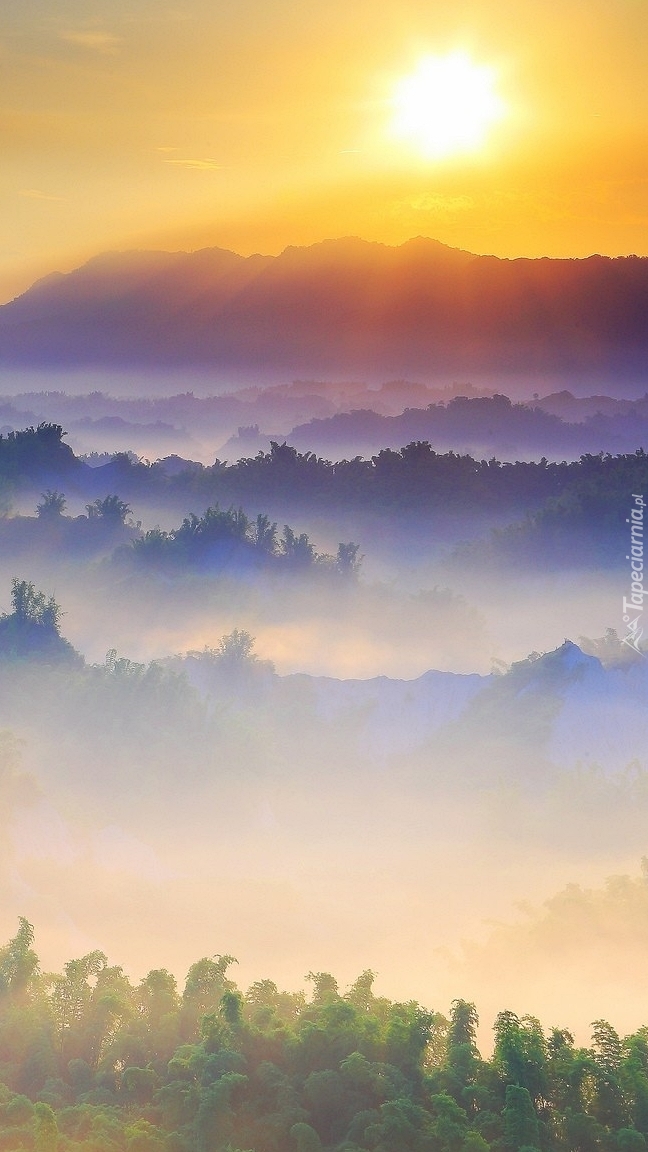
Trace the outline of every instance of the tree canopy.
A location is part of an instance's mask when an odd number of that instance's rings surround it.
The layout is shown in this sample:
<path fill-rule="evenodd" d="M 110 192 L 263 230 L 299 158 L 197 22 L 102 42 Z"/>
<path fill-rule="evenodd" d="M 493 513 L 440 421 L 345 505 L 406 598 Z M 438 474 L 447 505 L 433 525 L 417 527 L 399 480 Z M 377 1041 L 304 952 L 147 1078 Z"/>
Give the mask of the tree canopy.
<path fill-rule="evenodd" d="M 63 612 L 52 594 L 48 597 L 31 582 L 13 577 L 11 593 L 12 613 L 0 615 L 0 658 L 39 658 L 55 662 L 62 661 L 78 663 L 82 660 L 69 643 L 60 634 L 60 619 Z"/>
<path fill-rule="evenodd" d="M 648 1135 L 648 1029 L 621 1039 L 608 1021 L 595 1021 L 590 1048 L 578 1048 L 568 1030 L 545 1032 L 539 1021 L 504 1010 L 496 1019 L 494 1055 L 483 1059 L 476 1045 L 477 1013 L 474 1004 L 454 1000 L 448 1018 L 412 1002 L 394 1002 L 373 992 L 375 973 L 367 970 L 344 992 L 330 972 L 309 973 L 310 995 L 280 991 L 272 980 L 260 980 L 243 993 L 233 980 L 234 957 L 224 954 L 201 958 L 191 966 L 182 989 L 172 974 L 159 967 L 135 984 L 99 950 L 67 962 L 61 973 L 43 973 L 35 950 L 33 926 L 21 918 L 16 935 L 0 951 L 0 1145 L 9 1150 L 36 1152 L 313 1152 L 644 1152 Z"/>

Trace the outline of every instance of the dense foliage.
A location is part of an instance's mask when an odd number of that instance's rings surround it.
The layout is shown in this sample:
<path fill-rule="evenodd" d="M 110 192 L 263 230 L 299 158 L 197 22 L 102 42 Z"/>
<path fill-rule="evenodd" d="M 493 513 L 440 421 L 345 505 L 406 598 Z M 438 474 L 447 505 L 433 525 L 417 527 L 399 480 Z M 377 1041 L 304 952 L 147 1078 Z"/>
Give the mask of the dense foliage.
<path fill-rule="evenodd" d="M 217 463 L 209 471 L 221 491 L 233 496 L 263 493 L 286 496 L 295 491 L 315 502 L 352 503 L 370 507 L 399 509 L 431 506 L 456 508 L 473 504 L 483 507 L 540 505 L 551 499 L 592 493 L 592 503 L 604 498 L 609 506 L 618 492 L 642 491 L 648 481 L 648 455 L 642 450 L 623 456 L 604 454 L 582 456 L 578 461 L 555 463 L 549 461 L 504 463 L 495 459 L 479 460 L 453 452 L 437 453 L 427 441 L 415 441 L 398 450 L 387 448 L 368 459 L 359 458 L 332 463 L 307 452 L 302 454 L 286 444 L 273 444 L 270 452 L 228 466 Z M 193 482 L 198 483 L 199 477 L 194 473 Z M 182 473 L 175 480 L 180 485 Z"/>
<path fill-rule="evenodd" d="M 41 475 L 46 474 L 69 476 L 79 472 L 82 466 L 70 447 L 62 442 L 66 434 L 60 425 L 54 423 L 42 422 L 37 426 L 10 432 L 6 435 L 0 435 L 0 478 L 18 482 L 31 479 L 35 474 Z"/>
<path fill-rule="evenodd" d="M 36 589 L 32 582 L 13 578 L 11 596 L 13 612 L 0 615 L 0 659 L 40 658 L 52 662 L 81 663 L 81 659 L 69 643 L 60 634 L 60 624 L 61 610 L 53 596 L 46 597 L 44 593 Z"/>
<path fill-rule="evenodd" d="M 358 458 L 333 462 L 283 443 L 272 442 L 270 451 L 231 463 L 218 460 L 211 466 L 179 461 L 170 473 L 163 461 L 152 463 L 133 459 L 131 453 L 118 453 L 103 467 L 92 468 L 74 455 L 62 438 L 66 435 L 60 425 L 44 424 L 0 437 L 0 483 L 71 482 L 76 492 L 94 494 L 97 487 L 119 489 L 128 500 L 155 496 L 204 506 L 241 501 L 275 501 L 327 505 L 353 504 L 367 508 L 454 507 L 470 504 L 485 507 L 539 507 L 551 500 L 550 514 L 582 513 L 616 518 L 617 497 L 648 488 L 648 454 L 642 449 L 618 456 L 610 453 L 587 454 L 574 461 L 502 462 L 494 458 L 480 460 L 451 451 L 439 454 L 428 441 L 414 441 L 399 449 L 387 448 L 368 459 Z"/>
<path fill-rule="evenodd" d="M 356 575 L 360 567 L 359 546 L 352 542 L 339 544 L 336 556 L 318 554 L 306 533 L 297 533 L 286 523 L 279 538 L 277 526 L 266 514 L 258 514 L 255 520 L 251 520 L 242 508 L 222 509 L 216 505 L 208 508 L 202 516 L 190 512 L 178 529 L 167 532 L 155 527 L 133 541 L 132 547 L 138 561 L 154 566 L 174 564 L 184 567 L 206 565 L 220 567 L 232 565 L 256 568 L 270 567 L 301 571 L 315 567 L 335 572 L 346 577 Z"/>
<path fill-rule="evenodd" d="M 61 425 L 45 424 L 0 438 L 0 514 L 6 513 L 19 490 L 42 490 L 37 510 L 38 530 L 31 530 L 24 517 L 3 518 L 4 545 L 14 551 L 49 546 L 80 555 L 106 556 L 128 542 L 140 566 L 188 569 L 327 570 L 349 576 L 358 572 L 359 550 L 355 543 L 340 543 L 336 555 L 318 554 L 307 534 L 284 523 L 281 533 L 274 517 L 353 512 L 366 517 L 369 533 L 375 513 L 411 528 L 410 536 L 437 517 L 487 517 L 495 527 L 490 537 L 473 541 L 452 560 L 455 564 L 511 565 L 619 565 L 625 556 L 627 507 L 633 494 L 648 490 L 648 455 L 642 447 L 626 455 L 588 454 L 575 461 L 552 462 L 548 460 L 506 462 L 435 450 L 428 441 L 414 441 L 399 449 L 386 448 L 371 457 L 332 462 L 284 443 L 272 442 L 270 451 L 230 464 L 217 460 L 211 467 L 175 458 L 171 469 L 163 459 L 151 464 L 123 452 L 96 468 L 76 457 L 63 442 Z M 170 531 L 155 527 L 144 533 L 128 516 L 132 508 L 179 510 L 183 523 Z M 67 498 L 87 499 L 85 517 L 63 516 Z"/>
<path fill-rule="evenodd" d="M 548 460 L 504 462 L 494 459 L 478 460 L 467 454 L 436 452 L 428 441 L 415 441 L 398 450 L 387 448 L 368 459 L 359 458 L 330 462 L 310 452 L 301 453 L 289 445 L 273 443 L 269 452 L 229 464 L 218 461 L 211 467 L 193 465 L 173 476 L 165 476 L 163 463 L 146 466 L 121 456 L 114 466 L 114 480 L 131 498 L 154 491 L 187 501 L 276 501 L 292 506 L 334 507 L 347 506 L 398 513 L 409 510 L 509 508 L 513 510 L 558 506 L 560 510 L 584 518 L 603 517 L 605 523 L 626 516 L 627 493 L 644 491 L 648 486 L 648 454 L 642 449 L 623 455 L 604 454 L 586 455 L 575 461 L 557 463 Z"/>
<path fill-rule="evenodd" d="M 172 1152 L 247 1149 L 257 1152 L 318 1152 L 321 1148 L 352 1152 L 516 1152 L 533 1149 L 584 1152 L 641 1152 L 648 1136 L 648 1031 L 645 1027 L 623 1040 L 606 1020 L 595 1021 L 590 1048 L 577 1048 L 569 1031 L 554 1028 L 547 1036 L 536 1019 L 504 1011 L 496 1018 L 493 1057 L 483 1060 L 476 1046 L 477 1015 L 474 1005 L 457 999 L 447 1018 L 414 1002 L 398 1003 L 373 995 L 374 972 L 365 971 L 343 995 L 330 973 L 310 973 L 311 994 L 281 992 L 271 980 L 258 981 L 242 994 L 230 977 L 233 956 L 204 957 L 190 967 L 182 992 L 170 972 L 156 968 L 135 985 L 98 950 L 66 964 L 62 973 L 41 973 L 31 925 L 22 918 L 16 935 L 0 952 L 0 1148 L 45 1152 L 82 1148 L 88 1152 Z"/>

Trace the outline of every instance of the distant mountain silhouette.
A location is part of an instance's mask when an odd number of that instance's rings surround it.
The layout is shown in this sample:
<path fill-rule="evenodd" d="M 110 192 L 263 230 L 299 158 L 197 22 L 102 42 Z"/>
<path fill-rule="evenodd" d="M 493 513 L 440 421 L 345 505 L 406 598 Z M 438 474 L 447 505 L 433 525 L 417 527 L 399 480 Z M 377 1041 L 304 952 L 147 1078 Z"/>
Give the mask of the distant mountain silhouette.
<path fill-rule="evenodd" d="M 286 440 L 300 451 L 313 451 L 332 459 L 350 458 L 357 454 L 369 456 L 385 448 L 398 448 L 413 441 L 426 440 L 439 452 L 460 451 L 479 456 L 496 454 L 500 459 L 538 458 L 576 458 L 587 452 L 632 452 L 639 446 L 648 444 L 648 400 L 620 401 L 605 397 L 577 400 L 567 391 L 537 402 L 513 403 L 507 396 L 498 394 L 488 397 L 456 397 L 445 404 L 431 404 L 423 408 L 410 407 L 397 416 L 384 416 L 367 408 L 337 414 L 298 425 L 287 434 Z M 223 456 L 242 455 L 254 445 L 265 450 L 271 440 L 244 428 L 224 446 Z M 574 422 L 557 414 L 561 407 L 567 412 L 574 411 Z"/>
<path fill-rule="evenodd" d="M 563 769 L 599 763 L 611 777 L 633 761 L 644 766 L 648 744 L 648 717 L 644 706 L 648 684 L 648 662 L 633 653 L 612 633 L 610 660 L 604 663 L 567 639 L 553 651 L 533 654 L 514 664 L 504 674 L 478 675 L 431 670 L 410 681 L 381 676 L 359 680 L 297 674 L 285 676 L 267 675 L 264 684 L 265 703 L 275 716 L 294 715 L 294 700 L 307 701 L 315 714 L 334 726 L 341 723 L 360 749 L 378 762 L 392 758 L 401 765 L 403 757 L 419 754 L 428 774 L 437 755 L 451 764 L 463 782 L 467 769 L 485 778 L 493 770 L 502 780 L 507 772 L 519 782 L 533 777 L 541 757 Z M 193 684 L 206 696 L 218 688 L 215 681 L 210 685 L 205 674 L 206 662 L 176 658 L 169 662 L 173 667 L 184 666 Z M 258 684 L 242 687 L 238 703 L 245 704 L 247 694 L 258 693 Z M 625 722 L 632 713 L 633 723 Z"/>
<path fill-rule="evenodd" d="M 351 238 L 286 250 L 277 257 L 243 257 L 216 248 L 188 253 L 133 252 L 98 256 L 71 274 L 49 276 L 0 310 L 0 363 L 42 365 L 98 364 L 116 366 L 142 364 L 210 365 L 233 370 L 341 371 L 429 375 L 439 371 L 471 371 L 585 373 L 642 376 L 648 358 L 648 258 L 592 256 L 586 259 L 507 259 L 472 255 L 420 237 L 395 248 Z"/>

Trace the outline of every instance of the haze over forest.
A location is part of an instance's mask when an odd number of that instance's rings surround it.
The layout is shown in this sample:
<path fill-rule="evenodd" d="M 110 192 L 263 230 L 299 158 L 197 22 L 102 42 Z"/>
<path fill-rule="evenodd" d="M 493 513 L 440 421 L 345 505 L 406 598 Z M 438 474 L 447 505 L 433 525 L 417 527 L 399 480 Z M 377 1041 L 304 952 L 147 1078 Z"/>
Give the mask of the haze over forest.
<path fill-rule="evenodd" d="M 371 962 L 389 994 L 447 1005 L 458 992 L 478 1002 L 486 1027 L 504 1002 L 549 1020 L 564 1019 L 584 1037 L 593 1014 L 606 1012 L 622 1029 L 639 1026 L 643 940 L 632 900 L 617 907 L 618 883 L 640 899 L 646 797 L 645 660 L 622 643 L 629 493 L 645 491 L 648 469 L 645 452 L 593 453 L 563 461 L 502 462 L 435 448 L 423 441 L 336 463 L 281 442 L 237 462 L 206 465 L 171 454 L 151 464 L 130 453 L 76 456 L 61 425 L 46 422 L 1 434 L 0 569 L 6 615 L 0 622 L 6 845 L 3 866 L 7 936 L 18 914 L 35 922 L 49 965 L 102 945 L 136 973 L 160 960 L 180 975 L 198 954 L 222 947 L 236 955 L 244 982 L 267 975 L 295 989 L 315 963 L 348 982 Z M 582 424 L 561 421 L 550 408 L 588 419 L 593 405 L 640 420 L 640 403 L 558 397 L 536 406 L 473 395 L 421 413 L 460 411 L 470 431 L 490 407 L 515 428 L 529 418 L 576 431 Z M 7 399 L 5 414 L 102 411 L 114 404 L 108 396 L 34 393 Z M 221 398 L 119 401 L 134 422 L 157 410 L 218 414 Z M 251 393 L 241 403 L 294 405 L 330 400 L 335 389 L 297 387 Z M 555 982 L 555 948 L 561 948 L 561 981 Z M 630 878 L 605 887 L 614 872 Z"/>
<path fill-rule="evenodd" d="M 349 241 L 254 261 L 219 252 L 102 257 L 67 277 L 50 277 L 2 311 L 3 396 L 0 402 L 0 571 L 6 611 L 0 622 L 1 705 L 7 833 L 4 869 L 6 935 L 20 914 L 35 922 L 46 955 L 59 964 L 73 951 L 114 950 L 133 972 L 164 960 L 179 975 L 199 953 L 223 947 L 237 956 L 245 980 L 267 974 L 294 988 L 317 964 L 348 980 L 373 964 L 390 995 L 448 1003 L 457 995 L 475 998 L 488 1025 L 504 1001 L 546 1019 L 565 1018 L 584 1038 L 590 1019 L 607 1012 L 620 1028 L 637 1028 L 643 980 L 637 919 L 646 799 L 645 659 L 628 645 L 621 601 L 628 588 L 629 519 L 648 483 L 648 399 L 641 376 L 643 261 L 491 261 L 420 240 L 397 250 Z M 284 365 L 299 359 L 287 315 L 312 351 L 316 378 L 289 376 Z M 380 356 L 366 359 L 379 314 L 359 286 L 369 282 L 382 311 Z M 454 348 L 459 369 L 484 368 L 461 383 L 444 357 Z M 317 349 L 336 349 L 348 373 L 338 376 Z M 591 361 L 587 325 L 598 327 L 599 348 Z M 333 337 L 340 324 L 361 354 Z"/>
<path fill-rule="evenodd" d="M 648 485 L 648 168 L 647 4 L 491 0 L 344 2 L 87 0 L 6 5 L 0 24 L 0 938 L 0 1152 L 646 1152 L 648 1141 L 648 635 L 645 628 L 644 527 Z"/>

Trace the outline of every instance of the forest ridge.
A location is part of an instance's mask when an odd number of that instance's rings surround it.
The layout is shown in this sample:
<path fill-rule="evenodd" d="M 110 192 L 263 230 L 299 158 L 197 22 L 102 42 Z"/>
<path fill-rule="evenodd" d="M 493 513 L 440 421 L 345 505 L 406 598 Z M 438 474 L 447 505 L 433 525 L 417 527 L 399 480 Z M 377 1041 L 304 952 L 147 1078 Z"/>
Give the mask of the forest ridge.
<path fill-rule="evenodd" d="M 351 238 L 286 249 L 277 257 L 243 256 L 216 247 L 191 253 L 135 252 L 103 254 L 67 275 L 52 274 L 0 309 L 0 363 L 52 367 L 58 365 L 200 365 L 231 370 L 360 371 L 369 373 L 522 372 L 550 371 L 564 377 L 585 373 L 642 379 L 648 345 L 648 259 L 634 256 L 578 259 L 508 259 L 475 255 L 420 237 L 395 248 Z"/>
<path fill-rule="evenodd" d="M 576 542 L 584 557 L 593 551 L 602 565 L 621 563 L 629 493 L 645 491 L 648 486 L 648 458 L 643 448 L 628 454 L 586 454 L 572 462 L 478 460 L 467 454 L 436 453 L 428 441 L 415 441 L 398 450 L 386 448 L 370 458 L 333 462 L 283 443 L 271 442 L 270 451 L 229 464 L 217 459 L 212 467 L 180 460 L 145 462 L 119 452 L 97 467 L 76 456 L 65 442 L 61 425 L 45 423 L 0 437 L 0 509 L 6 514 L 0 525 L 6 547 L 26 546 L 29 526 L 25 518 L 7 517 L 15 498 L 40 492 L 39 524 L 32 543 L 43 543 L 55 528 L 52 547 L 78 546 L 108 552 L 128 542 L 138 560 L 153 564 L 263 565 L 283 558 L 291 568 L 332 567 L 342 574 L 357 574 L 365 541 L 336 541 L 337 555 L 317 554 L 307 534 L 284 523 L 282 536 L 275 516 L 302 515 L 307 508 L 334 511 L 349 509 L 402 519 L 414 514 L 419 525 L 438 513 L 505 513 L 512 522 L 486 546 L 477 545 L 483 563 L 514 557 L 533 563 L 538 553 L 559 563 L 569 562 Z M 182 524 L 170 532 L 124 523 L 130 511 L 161 500 L 184 513 Z M 86 499 L 87 518 L 63 517 L 68 499 Z"/>
<path fill-rule="evenodd" d="M 366 969 L 344 994 L 330 972 L 309 972 L 310 994 L 282 992 L 272 980 L 263 978 L 243 993 L 231 977 L 235 957 L 225 954 L 202 958 L 190 966 L 182 992 L 166 969 L 153 969 L 136 985 L 98 949 L 66 963 L 61 973 L 41 973 L 32 926 L 21 917 L 17 934 L 0 951 L 0 1142 L 16 1152 L 166 1152 L 408 1152 L 644 1152 L 648 1130 L 648 1031 L 645 1027 L 623 1039 L 605 1019 L 593 1022 L 590 1047 L 578 1047 L 568 1029 L 553 1027 L 547 1034 L 537 1019 L 502 1010 L 495 1020 L 493 1057 L 484 1060 L 476 1047 L 478 1015 L 474 1004 L 455 999 L 448 1017 L 412 1001 L 400 1003 L 374 995 L 375 972 Z"/>
<path fill-rule="evenodd" d="M 102 392 L 78 395 L 47 391 L 5 397 L 0 403 L 0 434 L 52 422 L 66 428 L 74 451 L 84 455 L 130 449 L 135 455 L 152 460 L 173 456 L 196 461 L 239 460 L 270 449 L 273 440 L 335 460 L 372 456 L 386 448 L 398 449 L 414 441 L 429 441 L 438 452 L 452 451 L 501 460 L 577 459 L 583 453 L 633 451 L 648 440 L 648 397 L 628 401 L 600 395 L 577 399 L 568 390 L 515 403 L 507 395 L 464 383 L 441 389 L 401 379 L 370 388 L 367 383 L 296 380 L 289 384 L 253 387 L 213 396 L 196 396 L 192 391 L 164 397 L 114 397 Z"/>
<path fill-rule="evenodd" d="M 619 494 L 643 489 L 648 481 L 646 452 L 642 447 L 631 453 L 587 453 L 573 461 L 552 462 L 548 460 L 503 462 L 495 458 L 477 460 L 469 454 L 436 452 L 428 440 L 413 441 L 398 449 L 385 448 L 366 460 L 360 457 L 332 462 L 309 451 L 301 452 L 287 443 L 272 442 L 270 450 L 231 463 L 217 459 L 211 467 L 177 458 L 147 462 L 124 452 L 111 454 L 96 467 L 93 461 L 78 457 L 64 441 L 66 434 L 61 425 L 47 422 L 0 436 L 0 482 L 7 502 L 13 492 L 29 491 L 42 484 L 65 484 L 74 495 L 95 495 L 108 484 L 121 486 L 120 497 L 155 495 L 200 501 L 278 498 L 332 506 L 353 504 L 396 511 L 410 504 L 418 509 L 437 504 L 523 507 L 572 494 L 580 485 L 590 493 L 607 491 L 609 506 Z"/>

